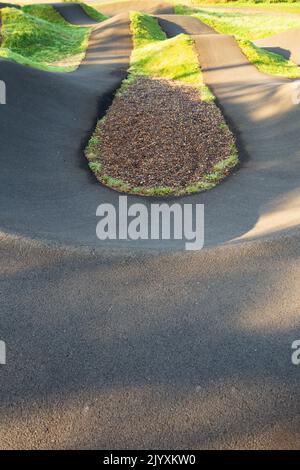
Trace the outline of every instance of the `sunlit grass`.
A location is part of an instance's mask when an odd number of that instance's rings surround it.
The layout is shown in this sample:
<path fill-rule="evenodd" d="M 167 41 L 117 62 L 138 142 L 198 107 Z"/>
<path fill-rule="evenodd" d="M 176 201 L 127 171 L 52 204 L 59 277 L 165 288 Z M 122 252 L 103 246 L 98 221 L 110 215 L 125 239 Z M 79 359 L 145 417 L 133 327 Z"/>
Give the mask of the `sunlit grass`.
<path fill-rule="evenodd" d="M 23 11 L 13 8 L 5 8 L 1 9 L 2 28 L 2 43 L 0 49 L 0 56 L 9 59 L 14 60 L 20 63 L 45 70 L 56 71 L 68 71 L 73 70 L 79 64 L 85 53 L 88 44 L 88 40 L 91 29 L 75 26 L 68 23 L 49 5 L 36 5 L 25 7 Z M 70 66 L 57 67 L 55 63 L 59 61 L 66 60 L 74 56 L 78 56 L 78 64 Z"/>

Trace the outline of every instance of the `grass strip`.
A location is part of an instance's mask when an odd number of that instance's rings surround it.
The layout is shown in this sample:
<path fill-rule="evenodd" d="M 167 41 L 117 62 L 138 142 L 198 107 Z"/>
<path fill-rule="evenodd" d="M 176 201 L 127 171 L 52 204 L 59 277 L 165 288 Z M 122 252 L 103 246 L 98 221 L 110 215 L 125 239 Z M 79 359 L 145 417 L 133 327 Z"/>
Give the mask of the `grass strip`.
<path fill-rule="evenodd" d="M 98 22 L 101 22 L 109 18 L 105 15 L 91 6 L 85 3 L 79 2 L 79 3 L 81 7 L 85 12 L 85 13 L 93 19 Z"/>
<path fill-rule="evenodd" d="M 21 11 L 26 14 L 45 21 L 65 26 L 69 26 L 69 24 L 60 14 L 57 10 L 50 5 L 46 4 L 29 4 L 22 7 Z"/>

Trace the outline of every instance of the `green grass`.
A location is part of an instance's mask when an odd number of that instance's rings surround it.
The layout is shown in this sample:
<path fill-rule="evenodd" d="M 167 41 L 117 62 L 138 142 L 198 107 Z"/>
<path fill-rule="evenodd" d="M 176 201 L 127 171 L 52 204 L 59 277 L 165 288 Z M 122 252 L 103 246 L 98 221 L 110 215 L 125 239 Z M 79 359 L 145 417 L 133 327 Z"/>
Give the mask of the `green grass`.
<path fill-rule="evenodd" d="M 225 7 L 232 8 L 236 7 L 238 8 L 261 9 L 265 10 L 292 13 L 300 13 L 300 7 L 299 0 L 235 0 L 171 0 L 167 0 L 173 4 L 180 4 L 188 6 L 197 7 L 201 6 L 210 7 Z"/>
<path fill-rule="evenodd" d="M 45 4 L 33 4 L 29 5 L 24 5 L 22 8 L 23 13 L 27 14 L 39 19 L 44 20 L 48 22 L 59 24 L 65 26 L 70 24 L 65 21 L 65 20 L 51 5 Z"/>
<path fill-rule="evenodd" d="M 258 68 L 262 72 L 270 75 L 294 79 L 300 78 L 300 68 L 290 60 L 286 60 L 283 56 L 267 51 L 256 46 L 251 41 L 237 40 L 242 50 L 250 62 Z"/>
<path fill-rule="evenodd" d="M 130 15 L 131 21 L 131 29 L 133 37 L 134 48 L 131 58 L 131 63 L 129 76 L 123 83 L 117 95 L 124 93 L 128 87 L 132 85 L 138 76 L 146 76 L 180 81 L 196 88 L 201 92 L 201 98 L 211 102 L 214 98 L 209 89 L 204 85 L 202 75 L 197 56 L 194 50 L 192 39 L 183 34 L 168 40 L 160 27 L 156 18 L 150 15 L 132 11 Z M 203 177 L 201 181 L 196 182 L 185 187 L 133 187 L 123 180 L 114 178 L 105 174 L 99 156 L 99 150 L 101 126 L 105 118 L 98 123 L 94 134 L 89 142 L 85 152 L 90 168 L 95 174 L 98 180 L 107 186 L 119 191 L 146 196 L 176 196 L 203 191 L 215 187 L 238 162 L 238 154 L 234 145 L 231 150 L 231 154 L 224 160 L 213 166 L 212 172 Z M 224 121 L 224 128 L 230 132 Z"/>
<path fill-rule="evenodd" d="M 245 12 L 223 11 L 209 9 L 193 8 L 177 5 L 175 8 L 176 13 L 185 14 L 191 14 L 206 22 L 215 29 L 224 34 L 233 34 L 237 39 L 248 40 L 255 40 L 266 37 L 294 28 L 300 27 L 300 18 L 297 16 L 288 16 L 270 15 L 258 13 Z"/>
<path fill-rule="evenodd" d="M 153 16 L 144 14 L 137 12 L 132 12 L 130 16 L 131 22 L 131 29 L 133 36 L 134 46 L 136 49 L 159 41 L 163 41 L 167 39 L 166 35 L 161 29 L 157 20 L 155 20 Z"/>
<path fill-rule="evenodd" d="M 254 45 L 252 41 L 258 39 L 273 35 L 293 28 L 300 27 L 300 18 L 298 17 L 264 15 L 256 13 L 221 11 L 197 8 L 192 8 L 181 5 L 177 5 L 174 11 L 178 14 L 189 14 L 197 18 L 210 26 L 220 33 L 227 34 L 235 36 L 242 50 L 250 62 L 254 64 L 260 71 L 272 75 L 294 79 L 300 77 L 300 68 L 290 60 L 286 59 L 280 55 L 269 52 Z"/>
<path fill-rule="evenodd" d="M 72 71 L 78 66 L 85 53 L 88 43 L 90 28 L 85 28 L 72 25 L 68 23 L 49 5 L 32 5 L 20 10 L 13 8 L 5 8 L 1 9 L 2 26 L 2 43 L 0 49 L 0 57 L 10 59 L 23 64 L 45 70 L 54 71 Z M 77 55 L 77 61 L 76 65 L 68 65 L 68 60 Z M 57 65 L 57 62 L 63 62 L 63 65 Z"/>
<path fill-rule="evenodd" d="M 87 4 L 80 2 L 79 3 L 83 10 L 93 19 L 98 22 L 101 22 L 109 18 L 105 15 L 100 12 L 91 6 Z"/>

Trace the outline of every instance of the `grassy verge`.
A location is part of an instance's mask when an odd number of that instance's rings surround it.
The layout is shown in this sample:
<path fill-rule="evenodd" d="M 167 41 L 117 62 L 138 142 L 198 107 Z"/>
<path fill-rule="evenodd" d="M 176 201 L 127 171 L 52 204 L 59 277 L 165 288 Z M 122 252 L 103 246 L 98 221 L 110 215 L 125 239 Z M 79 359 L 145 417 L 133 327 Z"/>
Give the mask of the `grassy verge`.
<path fill-rule="evenodd" d="M 88 43 L 90 28 L 85 28 L 72 25 L 68 23 L 49 5 L 30 5 L 21 10 L 10 8 L 5 8 L 1 9 L 2 28 L 2 43 L 0 49 L 0 57 L 13 60 L 19 63 L 44 70 L 53 71 L 69 72 L 77 68 L 81 61 L 85 53 Z M 73 62 L 75 57 L 76 58 L 75 65 Z M 60 61 L 62 65 L 58 64 Z"/>
<path fill-rule="evenodd" d="M 276 1 L 272 0 L 228 0 L 230 1 L 224 0 L 168 0 L 173 3 L 178 4 L 184 4 L 188 6 L 207 6 L 222 7 L 235 8 L 233 7 L 241 8 L 258 9 L 262 10 L 282 12 L 291 13 L 300 13 L 300 5 L 298 0 L 280 0 Z"/>
<path fill-rule="evenodd" d="M 238 42 L 242 50 L 250 62 L 258 68 L 262 72 L 270 75 L 294 79 L 300 78 L 300 68 L 291 61 L 286 59 L 282 56 L 265 50 L 258 47 L 250 41 L 238 40 Z"/>
<path fill-rule="evenodd" d="M 101 22 L 109 18 L 91 6 L 87 4 L 80 2 L 79 3 L 82 8 L 86 13 L 88 15 L 93 19 L 98 22 Z"/>
<path fill-rule="evenodd" d="M 146 76 L 180 81 L 184 84 L 195 87 L 199 90 L 201 99 L 210 102 L 214 106 L 212 93 L 204 84 L 197 56 L 194 50 L 192 39 L 183 34 L 171 39 L 167 39 L 155 18 L 149 15 L 136 12 L 131 12 L 131 28 L 133 37 L 134 49 L 132 55 L 129 76 L 123 83 L 117 95 L 124 93 L 128 87 L 134 83 L 137 77 Z M 105 118 L 98 123 L 95 133 L 90 140 L 85 152 L 91 169 L 103 184 L 119 191 L 148 196 L 164 196 L 188 194 L 210 189 L 218 184 L 238 162 L 238 157 L 235 145 L 231 149 L 231 154 L 224 160 L 215 165 L 212 172 L 208 174 L 201 180 L 182 188 L 164 187 L 130 187 L 127 182 L 113 178 L 104 172 L 101 161 L 96 149 L 101 144 L 99 136 L 102 124 Z M 224 121 L 224 127 L 229 131 Z"/>
<path fill-rule="evenodd" d="M 175 8 L 175 12 L 181 14 L 191 14 L 198 17 L 210 23 L 213 28 L 218 29 L 225 34 L 234 34 L 238 39 L 253 40 L 263 38 L 269 36 L 294 28 L 300 27 L 300 20 L 298 16 L 262 15 L 261 13 L 226 11 L 225 10 L 221 11 L 214 9 L 209 9 L 193 8 L 181 5 L 177 5 Z"/>
<path fill-rule="evenodd" d="M 219 11 L 197 8 L 193 8 L 181 5 L 178 5 L 174 7 L 177 14 L 189 14 L 197 18 L 210 26 L 220 33 L 234 35 L 247 58 L 252 63 L 262 72 L 272 75 L 294 79 L 300 77 L 300 68 L 291 61 L 286 59 L 280 55 L 266 51 L 254 45 L 252 41 L 258 39 L 269 36 L 294 28 L 300 27 L 300 21 L 299 17 L 271 16 L 245 12 Z"/>

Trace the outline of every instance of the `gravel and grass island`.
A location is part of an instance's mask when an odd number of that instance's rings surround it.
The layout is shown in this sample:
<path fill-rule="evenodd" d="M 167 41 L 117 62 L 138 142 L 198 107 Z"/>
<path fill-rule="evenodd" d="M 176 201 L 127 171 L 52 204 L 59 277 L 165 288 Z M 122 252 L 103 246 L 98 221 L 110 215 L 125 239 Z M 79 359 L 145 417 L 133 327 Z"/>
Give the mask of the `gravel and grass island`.
<path fill-rule="evenodd" d="M 86 149 L 86 155 L 90 167 L 100 182 L 114 189 L 122 192 L 147 196 L 165 196 L 189 194 L 213 188 L 229 174 L 238 161 L 234 137 L 227 125 L 221 112 L 214 102 L 214 97 L 204 83 L 193 41 L 189 36 L 182 34 L 171 39 L 167 39 L 156 18 L 150 15 L 134 12 L 131 15 L 131 27 L 134 45 L 129 76 L 123 83 L 105 117 L 100 120 Z"/>

